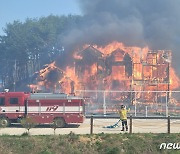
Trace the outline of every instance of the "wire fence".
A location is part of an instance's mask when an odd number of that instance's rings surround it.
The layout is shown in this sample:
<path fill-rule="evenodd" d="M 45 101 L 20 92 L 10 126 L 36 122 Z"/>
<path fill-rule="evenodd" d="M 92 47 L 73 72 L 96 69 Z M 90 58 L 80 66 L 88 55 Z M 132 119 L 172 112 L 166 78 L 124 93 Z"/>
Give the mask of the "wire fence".
<path fill-rule="evenodd" d="M 171 116 L 165 117 L 137 117 L 129 116 L 128 119 L 128 123 L 129 131 L 126 131 L 126 133 L 180 133 L 180 117 L 169 117 Z M 114 126 L 115 123 L 117 123 L 118 117 L 116 116 L 87 116 L 87 118 L 90 118 L 90 134 L 103 132 L 108 133 L 120 133 L 122 128 L 121 121 L 114 127 L 110 127 L 113 126 Z"/>
<path fill-rule="evenodd" d="M 70 124 L 68 125 L 64 128 L 57 128 L 56 133 L 57 134 L 70 134 L 68 133 L 73 132 L 76 134 L 93 134 L 106 133 L 110 134 L 125 133 L 180 133 L 180 117 L 170 117 L 172 116 L 164 117 L 155 116 L 151 117 L 141 117 L 128 115 L 128 126 L 129 130 L 127 131 L 121 131 L 122 127 L 122 123 L 123 122 L 119 121 L 119 116 L 113 116 L 105 115 L 107 116 L 97 115 L 92 115 L 94 116 L 89 115 L 88 117 L 87 115 L 85 121 L 81 124 L 80 125 L 74 124 Z M 54 130 L 52 126 L 50 125 L 41 125 L 43 126 L 38 126 L 30 130 L 31 135 L 47 135 L 54 134 Z M 9 128 L 1 128 L 0 131 L 0 135 L 5 134 L 16 135 L 20 135 L 24 133 L 25 129 L 19 125 L 15 124 L 16 125 L 13 125 Z"/>
<path fill-rule="evenodd" d="M 97 114 L 111 115 L 116 114 L 117 110 L 119 110 L 122 104 L 131 109 L 130 112 L 133 116 L 146 116 L 144 117 L 153 116 L 165 116 L 167 117 L 168 115 L 173 116 L 180 116 L 180 91 L 113 91 L 93 90 L 77 90 L 76 93 L 82 97 L 86 98 L 86 115 Z"/>

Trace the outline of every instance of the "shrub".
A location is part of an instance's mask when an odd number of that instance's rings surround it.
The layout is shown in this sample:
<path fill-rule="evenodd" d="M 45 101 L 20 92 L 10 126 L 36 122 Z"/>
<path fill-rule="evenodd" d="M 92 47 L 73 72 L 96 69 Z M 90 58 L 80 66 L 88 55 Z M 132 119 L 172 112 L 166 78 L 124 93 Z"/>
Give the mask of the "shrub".
<path fill-rule="evenodd" d="M 26 128 L 28 132 L 27 132 L 29 135 L 29 130 L 34 127 L 35 127 L 36 124 L 34 120 L 30 117 L 25 117 L 27 118 L 23 118 L 21 121 L 21 125 L 25 128 Z"/>
<path fill-rule="evenodd" d="M 68 140 L 73 142 L 78 140 L 79 138 L 80 137 L 71 131 L 68 135 Z"/>

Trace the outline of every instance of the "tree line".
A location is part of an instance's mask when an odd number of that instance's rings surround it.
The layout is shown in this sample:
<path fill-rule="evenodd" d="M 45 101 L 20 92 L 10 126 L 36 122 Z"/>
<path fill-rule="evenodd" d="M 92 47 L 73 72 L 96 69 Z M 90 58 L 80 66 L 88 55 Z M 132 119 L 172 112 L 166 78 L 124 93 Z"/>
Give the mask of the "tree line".
<path fill-rule="evenodd" d="M 0 37 L 0 80 L 2 85 L 1 88 L 8 88 L 15 91 L 15 84 L 25 81 L 26 82 L 30 82 L 31 78 L 35 72 L 39 70 L 46 64 L 50 63 L 56 59 L 57 57 L 61 57 L 66 52 L 62 39 L 72 28 L 78 25 L 81 21 L 82 17 L 77 15 L 59 16 L 50 15 L 45 17 L 30 19 L 32 18 L 27 18 L 25 22 L 17 21 L 12 22 L 14 23 L 8 23 L 4 29 L 3 29 L 5 34 Z"/>

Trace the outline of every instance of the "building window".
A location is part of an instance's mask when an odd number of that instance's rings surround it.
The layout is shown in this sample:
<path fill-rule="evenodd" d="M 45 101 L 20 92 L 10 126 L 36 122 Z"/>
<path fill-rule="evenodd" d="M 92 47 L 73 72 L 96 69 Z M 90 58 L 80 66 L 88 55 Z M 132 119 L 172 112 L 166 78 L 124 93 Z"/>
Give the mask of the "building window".
<path fill-rule="evenodd" d="M 18 104 L 18 98 L 10 98 L 10 104 Z"/>
<path fill-rule="evenodd" d="M 5 98 L 0 98 L 0 106 L 4 106 L 5 104 Z"/>

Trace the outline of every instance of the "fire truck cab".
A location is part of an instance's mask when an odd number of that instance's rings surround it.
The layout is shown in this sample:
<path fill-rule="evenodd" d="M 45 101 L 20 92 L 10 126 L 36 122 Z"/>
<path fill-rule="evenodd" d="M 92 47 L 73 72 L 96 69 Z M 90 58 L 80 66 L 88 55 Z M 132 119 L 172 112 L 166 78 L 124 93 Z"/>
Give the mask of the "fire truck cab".
<path fill-rule="evenodd" d="M 0 122 L 1 126 L 5 127 L 10 125 L 12 123 L 16 123 L 20 122 L 21 119 L 28 117 L 32 119 L 36 124 L 50 124 L 54 123 L 57 127 L 63 127 L 67 124 L 72 123 L 83 123 L 84 119 L 84 99 L 79 97 L 73 96 L 69 96 L 65 94 L 59 94 L 61 93 L 56 94 L 50 93 L 34 93 L 14 92 L 4 92 L 0 93 Z"/>

